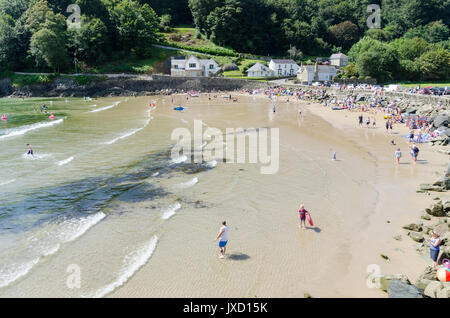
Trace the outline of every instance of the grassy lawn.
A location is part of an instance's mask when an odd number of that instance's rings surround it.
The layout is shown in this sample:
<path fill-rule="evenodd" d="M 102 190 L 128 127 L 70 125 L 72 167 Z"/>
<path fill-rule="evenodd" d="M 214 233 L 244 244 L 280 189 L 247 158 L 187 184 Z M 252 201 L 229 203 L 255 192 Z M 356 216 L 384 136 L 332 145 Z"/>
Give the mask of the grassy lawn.
<path fill-rule="evenodd" d="M 17 87 L 21 87 L 29 85 L 50 83 L 48 82 L 50 82 L 58 76 L 56 74 L 44 75 L 23 75 L 5 71 L 5 72 L 0 73 L 0 79 L 3 78 L 9 78 L 11 81 L 12 86 Z"/>
<path fill-rule="evenodd" d="M 197 36 L 197 31 L 194 27 L 182 26 L 173 28 L 171 32 L 167 33 L 163 33 L 164 38 L 167 45 L 171 45 L 177 47 L 188 50 L 196 51 L 202 53 L 210 54 L 214 55 L 225 56 L 238 55 L 233 49 L 219 46 L 215 44 L 209 40 L 201 36 Z M 172 37 L 177 35 L 180 39 L 174 40 Z M 183 41 L 181 37 L 186 37 Z M 187 37 L 187 33 L 191 33 Z"/>
<path fill-rule="evenodd" d="M 254 64 L 258 62 L 263 62 L 259 60 L 245 59 L 238 64 L 239 70 L 231 71 L 227 71 L 223 73 L 225 77 L 238 78 L 255 79 L 257 78 L 248 78 L 246 72 L 245 74 L 244 70 L 247 66 L 247 70 L 251 64 Z"/>
<path fill-rule="evenodd" d="M 148 58 L 144 59 L 136 59 L 131 57 L 121 58 L 102 64 L 84 71 L 94 73 L 121 73 L 144 74 L 151 74 L 155 67 L 155 63 L 160 62 L 164 62 L 168 59 L 173 56 L 180 55 L 180 51 L 169 50 L 154 47 L 152 50 L 152 56 Z"/>

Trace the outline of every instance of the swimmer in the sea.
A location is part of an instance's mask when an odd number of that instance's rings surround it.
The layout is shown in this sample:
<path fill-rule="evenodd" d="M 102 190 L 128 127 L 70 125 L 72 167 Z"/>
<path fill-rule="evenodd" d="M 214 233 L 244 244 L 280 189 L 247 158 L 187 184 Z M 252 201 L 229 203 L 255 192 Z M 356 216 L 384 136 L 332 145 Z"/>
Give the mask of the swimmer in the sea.
<path fill-rule="evenodd" d="M 34 156 L 32 148 L 30 144 L 27 144 L 27 155 L 29 155 Z"/>

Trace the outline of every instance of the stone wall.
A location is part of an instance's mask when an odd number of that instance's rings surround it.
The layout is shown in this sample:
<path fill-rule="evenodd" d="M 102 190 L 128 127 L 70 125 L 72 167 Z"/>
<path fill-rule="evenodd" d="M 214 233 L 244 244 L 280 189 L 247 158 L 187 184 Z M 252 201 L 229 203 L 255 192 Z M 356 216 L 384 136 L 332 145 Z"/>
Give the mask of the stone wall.
<path fill-rule="evenodd" d="M 228 91 L 243 89 L 253 89 L 263 87 L 268 87 L 267 83 L 242 79 L 237 79 L 210 77 L 173 77 L 166 75 L 154 75 L 150 76 L 121 77 L 111 78 L 104 81 L 93 83 L 89 85 L 78 85 L 74 79 L 66 78 L 60 78 L 46 84 L 34 85 L 22 87 L 12 87 L 9 81 L 2 82 L 0 86 L 0 96 L 5 96 L 10 95 L 17 96 L 40 97 L 73 96 L 78 97 L 89 96 L 93 97 L 112 96 L 152 95 L 168 89 L 173 91 L 190 90 L 212 91 L 215 90 Z"/>

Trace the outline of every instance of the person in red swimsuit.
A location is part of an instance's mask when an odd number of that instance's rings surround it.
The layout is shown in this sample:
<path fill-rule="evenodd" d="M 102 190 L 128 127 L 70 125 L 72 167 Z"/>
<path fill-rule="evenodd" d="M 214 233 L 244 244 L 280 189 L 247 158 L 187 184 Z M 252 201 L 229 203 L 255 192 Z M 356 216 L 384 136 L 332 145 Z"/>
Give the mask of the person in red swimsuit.
<path fill-rule="evenodd" d="M 299 208 L 299 212 L 300 222 L 300 228 L 306 229 L 306 225 L 305 223 L 307 210 L 304 209 L 304 205 L 302 203 Z"/>

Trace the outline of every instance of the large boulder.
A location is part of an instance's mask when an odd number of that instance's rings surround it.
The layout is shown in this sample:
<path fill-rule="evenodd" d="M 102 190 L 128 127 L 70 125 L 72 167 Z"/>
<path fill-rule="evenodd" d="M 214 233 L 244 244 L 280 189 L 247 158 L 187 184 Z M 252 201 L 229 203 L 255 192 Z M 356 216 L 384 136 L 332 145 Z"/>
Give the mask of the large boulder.
<path fill-rule="evenodd" d="M 449 116 L 443 115 L 439 115 L 434 118 L 433 124 L 435 128 L 437 128 L 441 126 L 448 126 L 449 122 Z"/>
<path fill-rule="evenodd" d="M 429 214 L 433 216 L 440 217 L 445 216 L 444 209 L 444 205 L 443 207 L 442 201 L 440 201 L 436 203 L 431 205 L 430 208 L 425 209 L 425 211 Z"/>
<path fill-rule="evenodd" d="M 389 275 L 380 275 L 372 278 L 372 283 L 376 283 L 377 279 L 379 281 L 380 285 L 380 289 L 384 291 L 384 292 L 388 292 L 390 286 L 392 282 L 392 281 L 396 280 L 401 281 L 405 283 L 410 284 L 410 282 L 407 276 L 403 274 L 393 274 Z"/>
<path fill-rule="evenodd" d="M 427 266 L 423 272 L 420 276 L 419 279 L 424 279 L 434 281 L 436 281 L 436 269 L 432 266 Z"/>
<path fill-rule="evenodd" d="M 443 205 L 444 212 L 446 213 L 450 212 L 450 201 L 446 201 Z"/>
<path fill-rule="evenodd" d="M 407 225 L 406 225 L 402 227 L 404 229 L 417 232 L 421 232 L 422 230 L 422 226 L 419 224 L 412 223 Z"/>
<path fill-rule="evenodd" d="M 436 298 L 450 298 L 450 286 L 445 286 L 445 287 L 441 289 L 441 290 L 436 293 Z"/>
<path fill-rule="evenodd" d="M 436 281 L 435 279 L 433 280 L 428 279 L 424 278 L 420 278 L 416 281 L 415 286 L 416 286 L 421 289 L 425 290 L 427 286 L 431 283 Z"/>
<path fill-rule="evenodd" d="M 389 298 L 423 298 L 423 290 L 422 290 L 415 286 L 399 280 L 392 280 L 388 290 Z"/>
<path fill-rule="evenodd" d="M 437 186 L 442 187 L 447 190 L 450 189 L 450 178 L 445 176 L 443 176 L 433 183 L 433 186 Z"/>
<path fill-rule="evenodd" d="M 424 237 L 422 233 L 414 232 L 410 232 L 409 231 L 408 236 L 416 242 L 420 243 L 424 241 Z"/>
<path fill-rule="evenodd" d="M 420 184 L 420 190 L 421 192 L 428 191 L 444 192 L 445 188 L 441 186 L 437 186 L 430 184 Z"/>
<path fill-rule="evenodd" d="M 439 291 L 440 292 L 444 287 L 442 283 L 438 281 L 434 281 L 427 285 L 427 286 L 424 291 L 424 295 L 429 297 L 432 298 L 436 298 Z"/>

